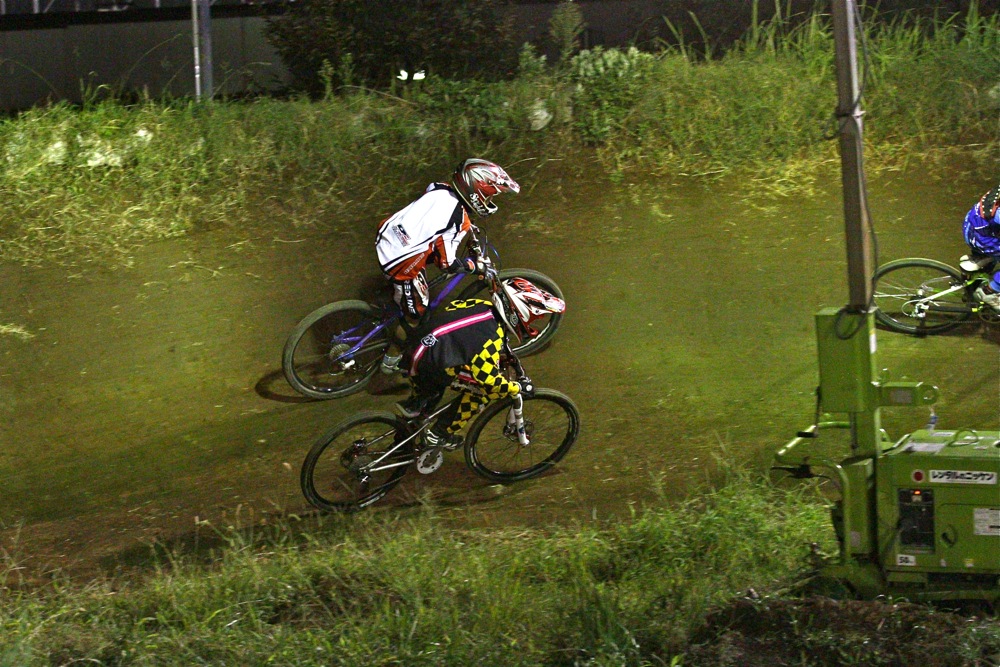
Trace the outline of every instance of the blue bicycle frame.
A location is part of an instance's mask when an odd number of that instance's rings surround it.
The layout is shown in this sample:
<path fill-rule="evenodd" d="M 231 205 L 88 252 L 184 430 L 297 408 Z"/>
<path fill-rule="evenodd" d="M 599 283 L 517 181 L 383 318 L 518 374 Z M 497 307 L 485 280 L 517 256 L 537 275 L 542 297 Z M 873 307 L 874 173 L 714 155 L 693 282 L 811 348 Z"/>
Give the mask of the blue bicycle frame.
<path fill-rule="evenodd" d="M 349 349 L 336 357 L 333 361 L 344 362 L 346 367 L 352 363 L 354 355 L 366 345 L 368 341 L 399 320 L 403 315 L 396 304 L 382 306 L 386 314 L 381 321 L 367 333 L 359 338 L 358 330 L 364 325 L 356 326 L 335 335 L 330 342 L 331 348 L 341 345 L 350 345 Z M 428 312 L 434 310 L 440 303 L 468 274 L 458 273 L 453 275 L 442 290 L 437 294 L 428 307 Z M 448 274 L 443 274 L 431 281 L 431 286 L 446 278 Z"/>

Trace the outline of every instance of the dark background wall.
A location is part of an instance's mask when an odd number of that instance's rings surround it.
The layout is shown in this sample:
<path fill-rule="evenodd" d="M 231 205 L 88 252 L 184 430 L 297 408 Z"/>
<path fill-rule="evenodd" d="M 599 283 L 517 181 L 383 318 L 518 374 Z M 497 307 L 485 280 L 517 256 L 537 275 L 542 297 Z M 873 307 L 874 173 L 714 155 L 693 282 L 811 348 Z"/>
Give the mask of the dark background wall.
<path fill-rule="evenodd" d="M 17 110 L 48 100 L 81 101 L 84 89 L 102 85 L 159 95 L 187 96 L 194 94 L 192 33 L 189 8 L 175 4 L 174 8 L 152 9 L 135 5 L 121 11 L 54 12 L 32 15 L 26 0 L 19 5 L 23 13 L 0 16 L 0 109 Z M 586 45 L 654 45 L 657 39 L 673 39 L 667 21 L 683 32 L 686 43 L 698 45 L 702 29 L 717 46 L 724 46 L 744 33 L 752 17 L 754 0 L 585 0 L 578 2 L 587 23 Z M 288 72 L 264 36 L 266 6 L 260 5 L 218 5 L 212 7 L 213 74 L 217 91 L 231 95 L 280 90 L 288 84 Z M 515 2 L 516 26 L 524 40 L 548 48 L 548 21 L 556 2 Z M 902 11 L 947 15 L 966 12 L 972 0 L 880 0 L 878 10 L 890 16 Z M 817 6 L 812 0 L 780 0 L 781 10 L 804 16 Z M 980 0 L 981 12 L 997 12 L 1000 0 Z M 771 16 L 776 5 L 765 0 L 759 3 L 760 16 Z M 829 2 L 817 5 L 826 10 Z"/>
<path fill-rule="evenodd" d="M 158 21 L 71 24 L 52 28 L 0 31 L 0 109 L 21 109 L 46 100 L 82 101 L 84 89 L 107 85 L 126 90 L 161 95 L 186 96 L 194 94 L 192 26 L 190 20 L 176 19 Z M 212 21 L 213 76 L 218 92 L 232 95 L 283 88 L 288 77 L 284 67 L 264 36 L 264 18 L 257 16 L 244 17 L 215 17 Z"/>

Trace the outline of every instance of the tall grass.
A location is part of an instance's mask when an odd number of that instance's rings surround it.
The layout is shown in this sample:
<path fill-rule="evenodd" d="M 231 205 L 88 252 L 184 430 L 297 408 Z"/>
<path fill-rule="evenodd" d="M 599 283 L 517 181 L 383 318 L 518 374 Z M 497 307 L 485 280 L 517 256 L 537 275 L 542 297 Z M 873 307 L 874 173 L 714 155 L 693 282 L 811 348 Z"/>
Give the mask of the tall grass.
<path fill-rule="evenodd" d="M 657 68 L 623 129 L 602 151 L 618 165 L 697 173 L 730 171 L 739 167 L 781 173 L 787 163 L 808 167 L 834 156 L 835 143 L 826 141 L 836 129 L 832 121 L 836 100 L 833 35 L 829 17 L 815 13 L 807 20 L 793 23 L 779 11 L 771 21 L 754 23 L 744 39 L 720 56 L 700 60 L 682 45 L 666 49 L 657 62 Z M 873 164 L 899 156 L 915 157 L 946 148 L 971 146 L 985 155 L 1000 139 L 1000 102 L 987 94 L 1000 80 L 1000 16 L 980 17 L 974 5 L 964 17 L 955 16 L 935 22 L 917 19 L 865 24 L 861 32 L 866 139 L 874 154 Z"/>
<path fill-rule="evenodd" d="M 810 494 L 782 492 L 750 474 L 732 472 L 726 484 L 678 506 L 641 512 L 618 525 L 487 532 L 456 532 L 427 510 L 406 518 L 386 519 L 371 515 L 315 522 L 304 534 L 284 527 L 256 531 L 223 531 L 227 544 L 212 567 L 175 554 L 141 583 L 102 580 L 83 585 L 61 581 L 39 589 L 16 585 L 14 570 L 0 574 L 0 665 L 119 664 L 474 665 L 617 665 L 672 664 L 709 611 L 752 586 L 767 592 L 793 581 L 802 568 L 807 543 L 830 532 L 825 512 Z"/>
<path fill-rule="evenodd" d="M 974 5 L 962 22 L 953 17 L 936 24 L 920 21 L 906 25 L 897 22 L 873 31 L 869 38 L 878 47 L 872 52 L 873 85 L 878 93 L 871 101 L 875 141 L 888 144 L 913 144 L 927 146 L 940 141 L 959 143 L 990 142 L 995 146 L 1000 133 L 1000 101 L 989 93 L 1000 81 L 1000 21 L 996 14 L 986 18 L 979 15 Z M 946 71 L 954 74 L 941 76 Z"/>
<path fill-rule="evenodd" d="M 697 665 L 701 667 L 741 664 L 732 632 L 712 625 L 711 618 L 744 617 L 755 642 L 766 636 L 765 655 L 793 664 L 838 664 L 836 655 L 868 655 L 877 644 L 879 662 L 857 664 L 911 664 L 901 656 L 921 655 L 921 641 L 946 655 L 933 665 L 990 664 L 973 661 L 1000 651 L 1000 619 L 936 619 L 931 611 L 907 612 L 909 622 L 893 620 L 895 608 L 850 608 L 850 634 L 831 647 L 839 614 L 833 602 L 799 604 L 781 596 L 805 571 L 807 545 L 818 540 L 828 551 L 834 547 L 827 513 L 812 490 L 783 491 L 755 474 L 728 467 L 714 489 L 703 488 L 687 502 L 635 512 L 631 518 L 612 525 L 458 532 L 427 507 L 407 516 L 362 515 L 275 526 L 216 531 L 223 546 L 209 555 L 167 553 L 143 578 L 94 580 L 85 585 L 62 579 L 44 585 L 25 583 L 14 559 L 0 563 L 0 665 L 98 664 L 111 665 L 480 665 Z M 812 615 L 818 606 L 827 608 L 820 625 Z M 912 622 L 925 623 L 924 631 L 915 633 Z M 883 629 L 879 614 L 891 620 Z"/>
<path fill-rule="evenodd" d="M 522 53 L 520 76 L 509 82 L 448 81 L 432 78 L 387 92 L 342 89 L 317 100 L 298 99 L 211 103 L 93 100 L 78 108 L 60 105 L 36 109 L 0 122 L 0 258 L 28 261 L 54 256 L 69 259 L 111 251 L 127 253 L 134 245 L 221 225 L 336 224 L 403 204 L 421 182 L 440 177 L 464 156 L 477 153 L 505 163 L 532 157 L 598 158 L 611 176 L 637 179 L 652 175 L 716 174 L 738 170 L 777 180 L 807 181 L 814 167 L 835 156 L 836 143 L 828 141 L 835 98 L 832 37 L 828 17 L 818 14 L 794 25 L 779 13 L 772 21 L 756 22 L 743 40 L 724 53 L 697 57 L 682 44 L 654 53 L 595 49 L 579 53 L 566 64 L 553 69 L 529 49 Z M 1000 17 L 981 17 L 973 7 L 965 16 L 865 26 L 868 72 L 865 88 L 866 134 L 875 165 L 958 146 L 988 156 L 1000 134 L 1000 108 L 989 92 L 1000 78 Z"/>
<path fill-rule="evenodd" d="M 361 92 L 317 101 L 261 98 L 247 103 L 144 102 L 130 106 L 106 100 L 77 109 L 64 104 L 29 111 L 0 123 L 0 257 L 27 260 L 85 252 L 126 251 L 137 244 L 219 226 L 257 224 L 272 218 L 286 225 L 329 223 L 349 209 L 356 212 L 370 206 L 396 206 L 423 179 L 441 178 L 464 153 L 487 153 L 499 160 L 512 157 L 520 143 L 515 139 L 502 148 L 476 127 L 484 121 L 465 110 L 446 114 L 425 98 L 420 105 L 397 96 Z M 478 101 L 470 86 L 460 87 L 465 105 Z"/>

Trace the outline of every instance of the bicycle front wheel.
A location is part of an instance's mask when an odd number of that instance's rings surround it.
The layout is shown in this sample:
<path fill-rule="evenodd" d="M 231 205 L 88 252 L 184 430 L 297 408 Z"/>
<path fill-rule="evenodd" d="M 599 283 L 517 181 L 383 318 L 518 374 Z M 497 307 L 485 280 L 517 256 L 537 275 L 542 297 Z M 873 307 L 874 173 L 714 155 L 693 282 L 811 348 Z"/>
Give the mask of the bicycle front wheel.
<path fill-rule="evenodd" d="M 312 312 L 301 321 L 290 334 L 284 346 L 282 356 L 282 369 L 287 380 L 294 389 L 305 396 L 322 400 L 345 396 L 361 390 L 375 373 L 388 346 L 392 323 L 383 312 L 363 301 L 347 300 L 326 305 Z"/>
<path fill-rule="evenodd" d="M 401 479 L 412 460 L 412 448 L 409 443 L 393 450 L 394 446 L 407 436 L 406 424 L 389 412 L 363 412 L 339 424 L 316 441 L 305 458 L 300 475 L 301 489 L 306 499 L 314 506 L 325 511 L 347 512 L 360 510 L 384 497 Z"/>
<path fill-rule="evenodd" d="M 523 400 L 523 417 L 529 444 L 525 446 L 520 444 L 513 420 L 513 399 L 508 398 L 488 405 L 472 426 L 466 439 L 465 454 L 467 465 L 479 475 L 496 482 L 511 482 L 527 479 L 541 474 L 553 466 L 565 456 L 577 439 L 580 425 L 579 411 L 571 399 L 558 391 L 547 389 L 537 389 L 533 397 Z"/>
<path fill-rule="evenodd" d="M 536 336 L 511 346 L 512 351 L 520 357 L 527 356 L 539 351 L 553 338 L 561 322 L 564 313 L 554 313 L 542 316 L 532 322 L 530 326 L 538 332 Z M 565 301 L 562 291 L 556 283 L 546 275 L 534 270 L 517 268 L 503 270 L 498 273 L 498 278 L 502 281 L 518 277 L 528 280 L 539 288 Z M 460 299 L 481 298 L 489 298 L 487 292 L 487 282 L 478 280 L 464 288 L 460 295 Z"/>
<path fill-rule="evenodd" d="M 960 272 L 945 264 L 931 259 L 913 258 L 893 261 L 879 267 L 875 274 L 874 299 L 876 319 L 888 328 L 898 332 L 916 335 L 939 334 L 955 328 L 970 317 L 972 310 L 968 302 L 964 280 Z"/>

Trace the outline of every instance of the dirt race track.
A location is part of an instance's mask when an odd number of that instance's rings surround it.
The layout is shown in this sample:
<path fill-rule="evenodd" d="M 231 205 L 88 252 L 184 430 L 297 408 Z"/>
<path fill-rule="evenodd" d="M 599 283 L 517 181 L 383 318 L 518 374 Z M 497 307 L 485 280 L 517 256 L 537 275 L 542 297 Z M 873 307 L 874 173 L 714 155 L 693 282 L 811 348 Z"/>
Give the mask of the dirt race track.
<path fill-rule="evenodd" d="M 298 469 L 310 443 L 338 420 L 359 409 L 387 409 L 404 392 L 401 384 L 379 380 L 367 391 L 339 401 L 315 402 L 296 396 L 281 377 L 279 359 L 284 338 L 298 319 L 326 301 L 371 296 L 379 281 L 371 246 L 375 221 L 306 230 L 220 230 L 147 246 L 118 268 L 0 265 L 0 324 L 20 326 L 30 336 L 0 335 L 0 546 L 12 560 L 32 570 L 111 571 L 148 551 L 148 544 L 189 540 L 204 519 L 216 525 L 266 521 L 310 512 L 298 489 Z M 411 474 L 380 512 L 429 498 L 465 523 L 605 520 L 660 496 L 675 497 L 707 477 L 713 455 L 760 462 L 811 420 L 816 373 L 813 315 L 822 305 L 842 305 L 846 295 L 839 194 L 785 199 L 748 210 L 714 230 L 704 227 L 709 211 L 738 205 L 695 186 L 649 196 L 628 188 L 552 182 L 499 214 L 493 235 L 508 267 L 527 266 L 551 275 L 565 290 L 570 310 L 554 345 L 526 363 L 538 385 L 557 388 L 575 398 L 583 415 L 583 436 L 564 464 L 542 479 L 508 487 L 493 486 L 465 469 L 460 452 L 449 455 L 442 470 L 429 477 Z M 920 340 L 880 334 L 880 352 L 897 377 L 926 379 L 942 386 L 941 424 L 996 429 L 1000 418 L 1000 361 L 997 332 L 975 327 L 952 336 Z M 956 228 L 979 184 L 927 184 L 917 176 L 872 185 L 884 260 L 918 253 L 952 262 L 963 250 Z M 890 427 L 913 430 L 927 417 L 910 413 L 886 416 Z M 579 194 L 560 200 L 558 224 L 548 223 L 565 184 Z"/>

